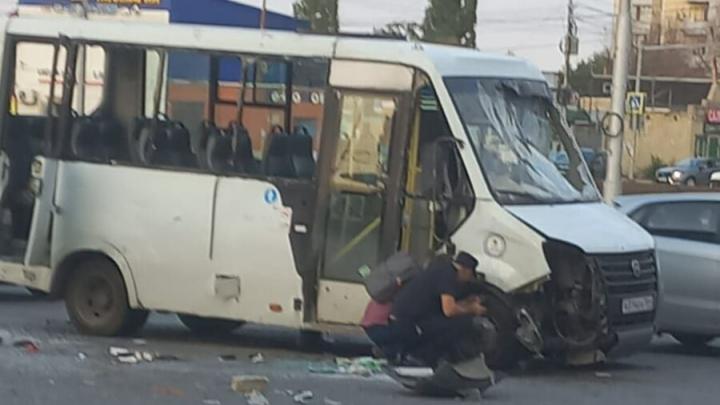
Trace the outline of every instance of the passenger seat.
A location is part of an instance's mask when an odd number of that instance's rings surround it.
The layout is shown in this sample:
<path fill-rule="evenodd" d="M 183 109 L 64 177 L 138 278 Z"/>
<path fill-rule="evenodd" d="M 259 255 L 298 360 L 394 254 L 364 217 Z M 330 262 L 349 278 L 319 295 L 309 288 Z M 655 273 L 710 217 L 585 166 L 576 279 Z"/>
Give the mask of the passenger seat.
<path fill-rule="evenodd" d="M 167 119 L 168 118 L 163 116 L 145 123 L 140 132 L 140 137 L 138 147 L 138 153 L 141 163 L 147 165 L 153 165 L 188 168 L 196 167 L 197 163 L 197 159 L 195 155 L 192 151 L 191 139 L 190 134 L 186 127 L 180 122 Z"/>
<path fill-rule="evenodd" d="M 290 153 L 289 137 L 281 127 L 275 126 L 266 139 L 266 146 L 265 155 L 263 159 L 263 170 L 266 175 L 273 177 L 291 178 L 295 177 L 295 172 Z"/>
<path fill-rule="evenodd" d="M 127 160 L 129 157 L 128 149 L 124 141 L 125 133 L 123 128 L 119 121 L 101 111 L 93 116 L 77 118 L 73 124 L 70 143 L 70 151 L 73 157 L 84 160 L 103 162 L 108 162 L 112 160 Z"/>
<path fill-rule="evenodd" d="M 300 127 L 295 130 L 293 135 L 289 137 L 289 152 L 295 178 L 312 179 L 315 173 L 316 163 L 313 154 L 313 139 L 304 127 Z"/>

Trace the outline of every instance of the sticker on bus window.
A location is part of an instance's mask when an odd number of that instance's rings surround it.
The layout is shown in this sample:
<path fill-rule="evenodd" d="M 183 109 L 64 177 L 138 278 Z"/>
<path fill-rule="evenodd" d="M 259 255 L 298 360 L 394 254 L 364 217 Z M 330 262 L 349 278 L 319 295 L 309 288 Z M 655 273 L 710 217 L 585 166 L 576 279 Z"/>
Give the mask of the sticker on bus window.
<path fill-rule="evenodd" d="M 264 199 L 267 204 L 273 204 L 277 202 L 279 196 L 277 190 L 276 190 L 272 188 L 267 190 L 266 191 L 264 195 Z"/>

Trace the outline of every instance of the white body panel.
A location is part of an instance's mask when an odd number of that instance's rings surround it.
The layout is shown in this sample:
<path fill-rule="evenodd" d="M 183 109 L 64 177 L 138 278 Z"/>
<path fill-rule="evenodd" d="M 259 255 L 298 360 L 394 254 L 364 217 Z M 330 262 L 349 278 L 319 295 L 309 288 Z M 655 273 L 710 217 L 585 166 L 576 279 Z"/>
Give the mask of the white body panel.
<path fill-rule="evenodd" d="M 648 251 L 654 249 L 654 242 L 651 236 L 634 222 L 616 210 L 602 203 L 592 203 L 588 204 L 572 204 L 548 206 L 518 206 L 506 207 L 510 212 L 549 238 L 575 245 L 585 252 L 590 254 L 635 252 Z"/>
<path fill-rule="evenodd" d="M 132 297 L 139 307 L 217 317 L 231 318 L 277 325 L 300 326 L 301 313 L 293 309 L 294 299 L 301 299 L 301 281 L 295 270 L 288 236 L 290 216 L 279 199 L 270 205 L 264 198 L 265 191 L 275 188 L 268 183 L 250 180 L 221 178 L 208 175 L 62 161 L 59 166 L 57 202 L 59 214 L 55 220 L 52 251 L 54 268 L 70 254 L 80 251 L 100 251 L 112 257 L 120 257 L 127 265 L 126 284 L 135 286 L 136 297 Z M 217 293 L 217 279 L 239 279 L 240 293 L 236 298 Z M 270 304 L 280 304 L 283 312 L 271 312 Z"/>
<path fill-rule="evenodd" d="M 319 296 L 318 301 L 318 320 L 322 322 L 345 324 L 359 324 L 363 316 L 367 303 L 370 299 L 364 285 L 358 284 L 322 280 L 319 284 L 318 292 Z"/>

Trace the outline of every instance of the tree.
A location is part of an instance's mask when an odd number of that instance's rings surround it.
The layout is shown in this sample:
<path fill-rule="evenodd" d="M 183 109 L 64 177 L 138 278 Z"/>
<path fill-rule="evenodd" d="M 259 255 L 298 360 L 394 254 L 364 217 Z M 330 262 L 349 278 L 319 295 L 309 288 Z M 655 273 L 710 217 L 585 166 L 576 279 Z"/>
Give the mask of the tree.
<path fill-rule="evenodd" d="M 415 22 L 391 22 L 383 27 L 374 29 L 375 33 L 393 37 L 402 38 L 410 40 L 421 40 L 424 36 L 423 30 L 421 25 Z"/>
<path fill-rule="evenodd" d="M 477 22 L 477 0 L 430 0 L 430 3 L 426 10 L 425 17 L 423 24 L 424 40 L 432 42 L 476 48 L 476 35 L 475 26 Z"/>
<path fill-rule="evenodd" d="M 590 94 L 592 91 L 592 86 L 593 74 L 601 74 L 609 72 L 610 61 L 609 52 L 607 51 L 598 52 L 586 59 L 579 62 L 575 68 L 571 70 L 569 79 L 570 87 L 577 92 L 582 95 Z"/>
<path fill-rule="evenodd" d="M 293 5 L 294 13 L 296 18 L 303 19 L 310 22 L 310 30 L 315 33 L 332 34 L 338 33 L 339 29 L 338 10 L 338 0 L 297 0 Z"/>

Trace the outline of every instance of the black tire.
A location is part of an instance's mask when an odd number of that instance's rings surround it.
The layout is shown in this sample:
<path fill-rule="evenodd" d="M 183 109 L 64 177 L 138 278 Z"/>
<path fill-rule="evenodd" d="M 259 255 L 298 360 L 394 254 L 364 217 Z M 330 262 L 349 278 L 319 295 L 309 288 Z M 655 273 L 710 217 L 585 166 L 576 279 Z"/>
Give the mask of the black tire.
<path fill-rule="evenodd" d="M 673 337 L 682 344 L 690 348 L 701 348 L 706 346 L 710 341 L 714 340 L 715 337 L 713 336 L 694 334 L 680 333 L 672 333 Z"/>
<path fill-rule="evenodd" d="M 215 318 L 209 318 L 190 315 L 179 314 L 178 316 L 181 322 L 190 330 L 195 334 L 207 336 L 217 336 L 228 335 L 245 323 L 241 321 Z"/>
<path fill-rule="evenodd" d="M 105 336 L 114 336 L 134 334 L 145 324 L 149 314 L 147 311 L 130 309 L 126 286 L 118 269 L 110 260 L 103 258 L 93 258 L 80 262 L 72 271 L 67 282 L 65 292 L 65 303 L 71 321 L 81 333 L 90 335 Z"/>
<path fill-rule="evenodd" d="M 515 336 L 515 332 L 518 326 L 514 311 L 509 304 L 495 294 L 489 294 L 484 296 L 484 300 L 483 305 L 488 309 L 487 316 L 495 326 L 497 332 L 494 337 L 493 341 L 486 341 L 485 356 L 488 366 L 492 368 L 503 369 L 513 368 L 522 358 L 528 355 L 527 351 L 517 340 Z"/>

